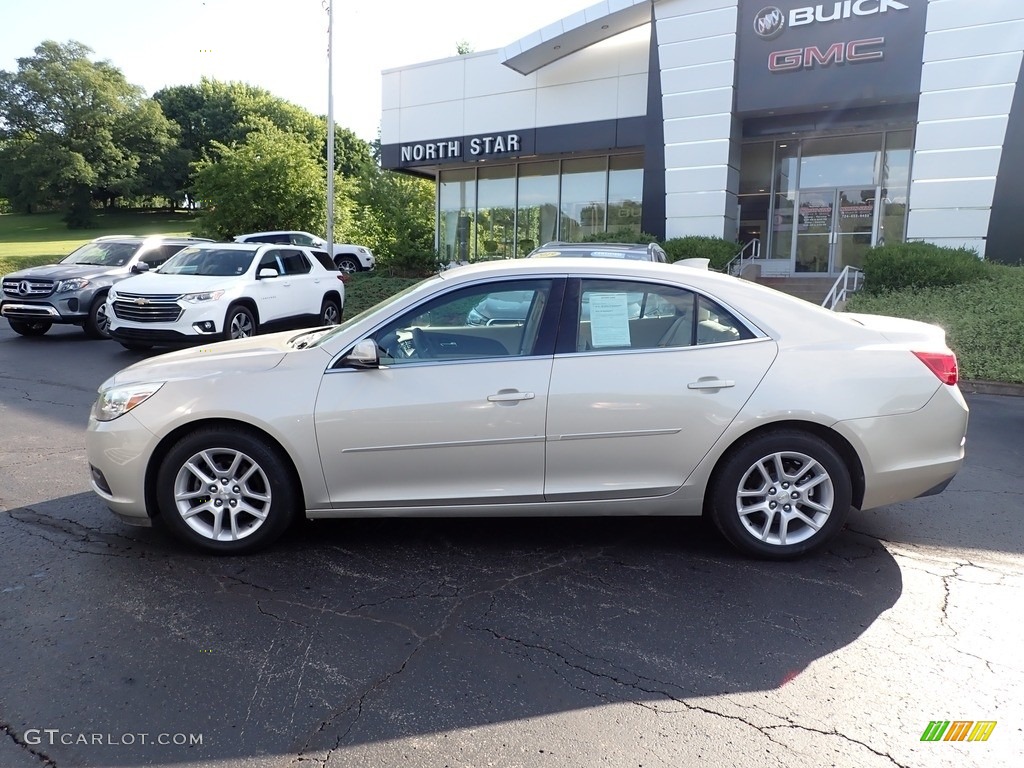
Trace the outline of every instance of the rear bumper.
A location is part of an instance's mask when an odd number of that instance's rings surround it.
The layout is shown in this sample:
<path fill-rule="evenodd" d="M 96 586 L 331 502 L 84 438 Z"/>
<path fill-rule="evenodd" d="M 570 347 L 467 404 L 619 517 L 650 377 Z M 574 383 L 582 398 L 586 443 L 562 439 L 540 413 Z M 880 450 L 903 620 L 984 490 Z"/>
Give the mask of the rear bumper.
<path fill-rule="evenodd" d="M 890 416 L 844 421 L 835 425 L 835 429 L 853 445 L 863 461 L 865 492 L 861 509 L 870 509 L 941 492 L 961 468 L 964 460 L 969 409 L 958 388 L 942 385 L 925 406 L 915 412 Z"/>

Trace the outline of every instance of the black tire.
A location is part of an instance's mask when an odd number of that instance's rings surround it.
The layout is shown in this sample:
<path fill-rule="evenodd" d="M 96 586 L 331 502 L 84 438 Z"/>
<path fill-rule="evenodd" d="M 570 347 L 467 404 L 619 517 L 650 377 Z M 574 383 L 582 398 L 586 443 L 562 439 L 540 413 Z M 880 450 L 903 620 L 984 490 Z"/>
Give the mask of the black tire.
<path fill-rule="evenodd" d="M 244 554 L 266 547 L 285 532 L 298 513 L 296 501 L 302 497 L 288 464 L 277 448 L 256 433 L 233 427 L 209 427 L 198 429 L 179 440 L 164 458 L 157 474 L 157 501 L 162 524 L 181 540 L 207 551 L 222 554 Z"/>
<path fill-rule="evenodd" d="M 107 294 L 104 293 L 94 298 L 88 316 L 84 325 L 85 334 L 90 338 L 95 339 L 110 339 L 109 329 L 110 321 L 106 311 L 106 304 Z"/>
<path fill-rule="evenodd" d="M 806 554 L 824 545 L 841 530 L 851 506 L 852 488 L 849 471 L 842 458 L 827 442 L 809 433 L 788 429 L 760 434 L 739 444 L 723 460 L 713 475 L 709 495 L 711 517 L 725 538 L 743 553 L 764 559 L 787 560 Z"/>
<path fill-rule="evenodd" d="M 138 342 L 132 342 L 123 341 L 119 342 L 124 349 L 137 352 L 148 351 L 152 349 L 152 345 Z"/>
<path fill-rule="evenodd" d="M 337 301 L 332 298 L 325 297 L 322 303 L 320 314 L 320 324 L 325 326 L 332 325 L 337 325 L 341 320 L 341 314 L 342 310 Z"/>
<path fill-rule="evenodd" d="M 258 331 L 258 324 L 252 311 L 246 306 L 237 304 L 230 307 L 226 313 L 223 334 L 223 339 L 228 340 L 246 338 L 257 335 Z"/>
<path fill-rule="evenodd" d="M 45 321 L 24 321 L 11 319 L 9 322 L 12 330 L 20 335 L 28 337 L 35 337 L 44 335 L 52 327 L 52 323 Z"/>
<path fill-rule="evenodd" d="M 361 271 L 361 266 L 359 262 L 355 257 L 347 255 L 343 255 L 336 257 L 335 262 L 339 270 L 344 273 L 351 274 Z"/>

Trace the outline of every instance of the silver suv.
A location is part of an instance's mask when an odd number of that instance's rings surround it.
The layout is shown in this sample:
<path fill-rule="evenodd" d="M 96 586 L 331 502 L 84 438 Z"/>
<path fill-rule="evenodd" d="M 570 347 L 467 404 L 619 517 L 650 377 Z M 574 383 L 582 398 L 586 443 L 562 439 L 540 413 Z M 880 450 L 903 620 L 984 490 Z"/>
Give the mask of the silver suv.
<path fill-rule="evenodd" d="M 115 235 L 97 238 L 81 246 L 56 264 L 35 266 L 3 276 L 0 315 L 8 320 L 13 331 L 24 336 L 39 336 L 45 334 L 53 324 L 72 324 L 82 326 L 88 337 L 101 339 L 109 337 L 109 319 L 106 309 L 107 294 L 111 286 L 130 275 L 156 268 L 184 247 L 209 240 L 188 237 Z"/>

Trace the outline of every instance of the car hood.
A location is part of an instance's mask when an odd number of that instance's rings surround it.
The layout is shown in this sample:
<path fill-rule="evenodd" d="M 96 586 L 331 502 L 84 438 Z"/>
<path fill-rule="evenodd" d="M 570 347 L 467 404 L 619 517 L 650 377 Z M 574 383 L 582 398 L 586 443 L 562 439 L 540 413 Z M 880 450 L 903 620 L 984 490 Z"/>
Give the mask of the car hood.
<path fill-rule="evenodd" d="M 131 277 L 117 285 L 117 291 L 145 294 L 172 294 L 176 295 L 224 289 L 239 285 L 240 276 L 170 275 L 155 273 L 150 273 Z"/>
<path fill-rule="evenodd" d="M 880 333 L 889 341 L 895 343 L 903 343 L 919 347 L 923 346 L 944 348 L 946 344 L 945 337 L 945 330 L 940 326 L 920 321 L 881 315 L 852 313 L 843 313 L 839 314 L 850 321 Z"/>
<path fill-rule="evenodd" d="M 58 280 L 72 278 L 83 278 L 92 279 L 109 275 L 123 274 L 127 272 L 126 267 L 115 267 L 96 265 L 70 264 L 52 264 L 31 267 L 5 275 L 4 279 L 25 279 L 25 278 Z"/>
<path fill-rule="evenodd" d="M 103 383 L 101 390 L 132 383 L 194 379 L 211 376 L 242 375 L 269 370 L 279 365 L 289 351 L 286 345 L 287 339 L 296 336 L 294 332 L 284 333 L 216 343 L 176 351 L 156 356 L 136 363 L 120 371 Z"/>

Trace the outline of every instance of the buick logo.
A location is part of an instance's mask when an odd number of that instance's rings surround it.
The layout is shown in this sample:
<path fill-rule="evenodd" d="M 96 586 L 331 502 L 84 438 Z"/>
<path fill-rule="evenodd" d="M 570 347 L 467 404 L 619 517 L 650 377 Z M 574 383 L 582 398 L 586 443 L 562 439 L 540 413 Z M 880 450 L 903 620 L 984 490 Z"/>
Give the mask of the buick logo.
<path fill-rule="evenodd" d="M 772 40 L 779 36 L 785 29 L 785 14 L 778 8 L 774 6 L 769 6 L 764 8 L 755 15 L 754 20 L 754 29 L 757 35 L 765 40 Z"/>
<path fill-rule="evenodd" d="M 26 280 L 22 280 L 18 285 L 18 293 L 21 295 L 29 295 L 31 291 L 31 284 Z"/>

